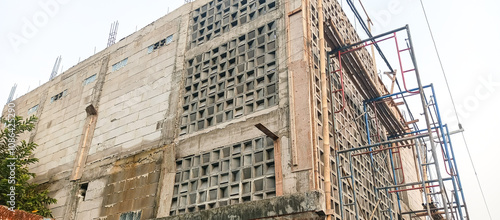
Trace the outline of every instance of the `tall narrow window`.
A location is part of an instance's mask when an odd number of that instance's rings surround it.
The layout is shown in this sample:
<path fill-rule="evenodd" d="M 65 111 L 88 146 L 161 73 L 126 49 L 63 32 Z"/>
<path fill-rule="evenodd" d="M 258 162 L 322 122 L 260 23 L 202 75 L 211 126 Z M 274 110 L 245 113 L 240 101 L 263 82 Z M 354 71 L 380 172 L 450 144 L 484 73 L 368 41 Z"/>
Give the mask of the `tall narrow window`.
<path fill-rule="evenodd" d="M 85 200 L 88 188 L 88 183 L 85 183 L 80 185 L 79 194 L 83 200 L 84 202 Z"/>

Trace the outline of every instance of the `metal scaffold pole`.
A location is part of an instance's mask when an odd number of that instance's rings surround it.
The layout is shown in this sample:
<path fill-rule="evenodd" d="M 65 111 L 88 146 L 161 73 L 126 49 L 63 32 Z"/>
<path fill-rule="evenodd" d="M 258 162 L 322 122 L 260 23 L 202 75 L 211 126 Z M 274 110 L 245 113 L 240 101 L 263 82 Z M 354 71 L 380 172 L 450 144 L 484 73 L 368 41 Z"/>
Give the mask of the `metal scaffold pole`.
<path fill-rule="evenodd" d="M 410 48 L 411 59 L 414 67 L 416 77 L 420 95 L 422 106 L 427 128 L 427 131 L 431 146 L 431 152 L 434 163 L 436 169 L 436 173 L 439 183 L 439 188 L 443 203 L 444 203 L 445 219 L 451 219 L 449 211 L 447 207 L 449 203 L 447 197 L 443 180 L 440 169 L 440 166 L 438 162 L 438 158 L 436 150 L 436 145 L 433 140 L 434 140 L 432 130 L 429 114 L 425 100 L 425 96 L 418 69 L 412 42 L 410 30 L 408 26 L 406 26 L 407 35 Z"/>
<path fill-rule="evenodd" d="M 355 182 L 352 166 L 354 156 L 370 155 L 370 161 L 373 166 L 374 162 L 374 155 L 383 151 L 388 151 L 391 158 L 392 178 L 392 183 L 386 182 L 379 186 L 374 186 L 376 200 L 389 199 L 376 206 L 371 212 L 371 216 L 376 216 L 384 213 L 385 217 L 393 219 L 393 215 L 407 215 L 420 217 L 427 216 L 431 219 L 438 217 L 449 220 L 454 219 L 468 219 L 464 215 L 467 211 L 456 164 L 449 138 L 450 134 L 441 120 L 439 109 L 436 99 L 436 95 L 432 84 L 423 86 L 419 73 L 412 43 L 410 31 L 408 25 L 395 30 L 366 39 L 353 44 L 342 46 L 332 50 L 329 54 L 336 54 L 338 59 L 338 69 L 329 73 L 332 74 L 337 73 L 340 79 L 337 83 L 340 89 L 336 89 L 330 84 L 332 94 L 342 92 L 340 99 L 342 104 L 339 111 L 331 110 L 335 113 L 343 111 L 345 106 L 344 82 L 342 80 L 343 64 L 341 56 L 356 52 L 364 47 L 390 39 L 395 39 L 401 73 L 403 78 L 404 90 L 395 93 L 372 95 L 363 101 L 363 111 L 367 140 L 367 145 L 350 148 L 335 148 L 336 152 L 335 156 L 340 206 L 340 217 L 345 218 L 344 208 L 351 205 L 355 219 L 360 219 L 356 204 L 356 190 L 353 186 L 352 199 L 343 194 L 345 190 L 342 183 L 348 179 Z M 405 99 L 412 96 L 418 97 L 423 111 L 422 115 L 425 119 L 425 128 L 419 129 L 417 124 L 419 120 L 411 117 L 411 121 L 402 123 L 407 125 L 414 124 L 413 128 L 402 128 L 393 132 L 387 137 L 371 142 L 371 129 L 377 129 L 375 136 L 380 135 L 378 128 L 379 126 L 377 117 L 379 113 L 377 105 L 395 99 L 403 99 L 406 108 L 410 111 Z M 415 153 L 415 165 L 418 179 L 411 183 L 405 183 L 404 172 L 400 154 L 396 155 L 397 161 L 393 160 L 394 152 L 400 152 L 400 148 L 414 145 Z M 401 199 L 398 193 L 421 189 L 424 208 L 423 210 L 401 211 Z M 407 89 L 404 73 L 415 72 L 418 88 Z M 401 53 L 405 51 L 409 53 L 413 68 L 405 70 L 402 65 Z M 402 31 L 406 31 L 407 48 L 399 48 L 396 33 Z M 453 187 L 449 198 L 446 189 L 445 181 L 450 181 Z M 448 175 L 441 172 L 439 159 L 442 155 L 444 162 L 444 169 Z M 427 99 L 424 89 L 432 90 L 430 103 Z M 392 210 L 396 198 L 399 210 Z M 375 120 L 374 128 L 369 126 L 370 120 Z M 346 173 L 341 167 L 346 165 L 350 168 Z M 372 167 L 372 172 L 380 172 L 377 167 Z M 374 116 L 369 120 L 368 112 L 372 112 Z M 348 160 L 342 159 L 339 154 L 344 154 Z M 394 192 L 395 198 L 390 198 Z M 386 192 L 381 194 L 379 199 L 379 192 Z M 348 200 L 347 205 L 344 197 Z M 438 153 L 438 146 L 441 152 Z M 380 149 L 371 149 L 376 147 Z"/>

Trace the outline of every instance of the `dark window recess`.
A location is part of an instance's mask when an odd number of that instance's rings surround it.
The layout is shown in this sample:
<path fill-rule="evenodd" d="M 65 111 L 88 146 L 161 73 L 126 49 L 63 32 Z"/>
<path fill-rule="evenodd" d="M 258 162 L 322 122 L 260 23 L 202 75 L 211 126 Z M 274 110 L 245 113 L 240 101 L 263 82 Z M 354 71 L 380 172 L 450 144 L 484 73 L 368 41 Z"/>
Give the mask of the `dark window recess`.
<path fill-rule="evenodd" d="M 165 46 L 169 44 L 173 41 L 173 35 L 174 34 L 170 35 L 164 39 L 161 40 L 153 44 L 148 47 L 148 54 L 151 53 L 156 50 L 163 46 Z"/>
<path fill-rule="evenodd" d="M 87 109 L 85 109 L 88 115 L 95 115 L 97 114 L 97 110 L 95 108 L 91 103 L 90 105 L 85 108 Z"/>
<path fill-rule="evenodd" d="M 65 95 L 66 97 L 67 91 L 68 90 L 64 90 L 64 91 L 57 94 L 51 97 L 51 103 L 60 99 L 64 97 Z"/>
<path fill-rule="evenodd" d="M 119 220 L 140 220 L 141 218 L 141 214 L 142 210 L 137 210 L 139 211 L 135 211 L 123 213 L 121 214 Z"/>
<path fill-rule="evenodd" d="M 84 183 L 80 185 L 79 194 L 82 198 L 84 202 L 86 198 L 86 195 L 88 187 L 88 183 Z"/>

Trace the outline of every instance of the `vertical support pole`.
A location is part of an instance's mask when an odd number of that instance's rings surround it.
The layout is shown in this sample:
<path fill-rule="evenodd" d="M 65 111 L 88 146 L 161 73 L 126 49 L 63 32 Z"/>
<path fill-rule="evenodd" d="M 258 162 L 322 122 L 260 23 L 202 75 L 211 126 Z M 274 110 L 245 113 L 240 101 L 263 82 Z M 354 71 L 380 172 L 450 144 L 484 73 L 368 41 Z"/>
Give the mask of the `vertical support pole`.
<path fill-rule="evenodd" d="M 365 102 L 363 102 L 363 108 L 364 114 L 365 126 L 367 137 L 367 142 L 369 146 L 371 143 L 371 136 L 369 124 L 367 103 Z M 372 165 L 372 170 L 373 168 L 373 155 L 374 154 L 370 153 L 370 161 Z M 369 148 L 369 151 L 371 151 L 371 148 Z"/>
<path fill-rule="evenodd" d="M 415 146 L 417 154 L 417 158 L 420 170 L 419 168 L 419 170 L 421 174 L 421 180 L 423 189 L 425 204 L 426 202 L 426 208 L 428 216 L 431 216 L 430 208 L 429 206 L 430 198 L 428 195 L 428 189 L 425 182 L 427 178 L 426 177 L 425 171 L 422 164 L 422 158 L 420 146 L 420 140 L 416 140 L 415 142 Z"/>
<path fill-rule="evenodd" d="M 461 219 L 465 218 L 464 217 L 461 208 L 460 200 L 457 193 L 458 189 L 458 188 L 455 177 L 454 176 L 457 171 L 456 167 L 454 165 L 451 161 L 452 157 L 454 161 L 454 159 L 453 155 L 450 159 L 450 154 L 448 148 L 448 142 L 450 139 L 446 137 L 446 134 L 448 134 L 448 130 L 445 134 L 444 130 L 439 109 L 435 92 L 433 85 L 431 84 L 432 95 L 432 99 L 433 99 L 438 122 L 439 123 L 439 127 L 444 145 L 445 151 L 448 156 L 447 161 L 450 168 L 451 177 L 454 190 L 453 194 L 455 198 L 456 204 L 457 202 L 458 213 Z M 453 207 L 453 203 L 450 203 L 450 209 L 454 208 Z"/>
<path fill-rule="evenodd" d="M 325 43 L 324 34 L 324 25 L 323 4 L 323 0 L 318 0 L 317 7 L 318 12 L 319 44 L 320 57 L 319 64 L 320 62 L 321 82 L 322 123 L 323 127 L 322 132 L 323 139 L 324 173 L 323 172 L 324 179 L 324 183 L 325 203 L 327 215 L 327 220 L 331 220 L 331 216 L 330 212 L 331 208 L 331 179 L 330 156 L 330 143 L 329 128 L 327 88 L 326 67 L 325 61 L 326 57 Z"/>
<path fill-rule="evenodd" d="M 339 200 L 341 216 L 343 215 L 342 191 L 342 185 L 340 168 L 339 159 L 339 154 L 337 153 L 339 149 L 338 142 L 336 134 L 336 122 L 335 113 L 332 114 L 333 132 L 333 142 L 335 153 L 335 169 L 337 173 L 337 185 L 339 188 Z M 327 64 L 328 74 L 330 85 L 330 91 L 331 108 L 333 112 L 335 108 L 334 99 L 335 101 L 334 92 L 334 88 L 333 84 L 334 76 L 332 73 L 332 69 L 335 69 L 334 65 L 331 61 L 330 57 L 331 53 L 328 53 L 327 60 Z M 340 62 L 339 65 L 340 67 Z"/>
<path fill-rule="evenodd" d="M 375 70 L 375 74 L 377 73 L 377 69 L 376 58 L 374 48 L 374 44 L 371 45 L 371 50 L 373 65 Z M 370 23 L 372 23 L 370 18 L 367 19 L 368 29 L 371 34 L 371 27 Z"/>
<path fill-rule="evenodd" d="M 431 151 L 433 159 L 435 163 L 436 171 L 437 176 L 440 187 L 440 192 L 445 208 L 445 219 L 451 219 L 449 211 L 447 207 L 448 201 L 441 173 L 437 155 L 436 150 L 436 146 L 433 140 L 433 136 L 432 129 L 429 116 L 429 112 L 428 112 L 425 100 L 425 96 L 422 85 L 421 80 L 418 69 L 412 42 L 411 37 L 409 26 L 407 24 L 406 29 L 411 50 L 410 51 L 411 58 L 415 69 L 415 72 L 419 89 L 422 106 L 425 118 L 431 146 Z"/>
<path fill-rule="evenodd" d="M 365 113 L 364 119 L 365 117 L 365 126 L 367 134 L 367 140 L 369 146 L 371 143 L 370 131 L 369 126 L 368 113 L 366 103 L 364 102 L 363 104 L 363 108 Z M 374 154 L 370 153 L 371 163 L 372 161 L 372 167 L 373 165 L 373 155 Z M 371 151 L 371 147 L 369 150 Z"/>
<path fill-rule="evenodd" d="M 388 190 L 387 188 L 385 189 L 386 195 L 387 197 L 390 202 L 389 201 L 388 208 L 389 206 L 388 211 L 388 213 L 390 217 L 390 220 L 394 219 L 393 218 L 392 211 L 392 204 L 389 193 L 388 194 Z"/>
<path fill-rule="evenodd" d="M 341 104 L 342 106 L 338 111 L 334 111 L 334 109 L 333 108 L 334 114 L 339 113 L 343 111 L 345 107 L 345 94 L 343 78 L 342 64 L 342 60 L 341 58 L 342 54 L 339 50 L 338 55 L 339 74 L 340 80 L 341 88 L 340 90 L 336 90 L 335 93 L 341 90 L 342 100 Z"/>
<path fill-rule="evenodd" d="M 393 156 L 393 150 L 391 149 L 389 149 L 389 153 L 390 161 L 393 173 L 394 184 L 397 185 L 398 183 L 398 179 L 397 181 L 395 166 Z M 401 211 L 401 204 L 400 199 L 399 192 L 396 192 L 397 202 L 398 200 L 398 207 L 400 213 Z M 398 190 L 398 187 L 396 187 L 395 190 Z M 394 146 L 395 144 L 396 143 L 391 144 Z M 390 148 L 390 145 L 389 146 Z"/>
<path fill-rule="evenodd" d="M 468 209 L 466 204 L 462 186 L 459 173 L 458 170 L 453 149 L 451 142 L 450 134 L 447 125 L 444 125 L 446 129 L 446 132 L 449 143 L 451 154 L 454 159 L 453 160 L 454 165 L 455 169 L 458 186 L 458 190 L 460 191 L 463 203 L 466 216 L 469 217 Z M 461 209 L 461 207 L 458 208 Z M 466 218 L 461 218 L 464 219 Z"/>
<path fill-rule="evenodd" d="M 340 162 L 339 155 L 337 152 L 335 159 L 336 157 L 337 171 L 337 177 L 338 185 L 339 197 L 340 211 L 341 219 L 344 219 L 343 199 L 343 189 L 342 178 L 341 176 L 342 174 L 340 170 Z"/>
<path fill-rule="evenodd" d="M 367 134 L 367 141 L 370 146 L 371 142 L 370 131 L 369 126 L 368 113 L 367 106 L 366 102 L 363 102 L 363 108 L 365 116 L 364 115 L 365 121 L 365 126 Z M 375 168 L 374 163 L 373 155 L 374 154 L 370 153 L 370 159 L 372 171 L 372 178 L 375 178 L 375 173 L 379 171 Z M 377 187 L 375 181 L 373 186 L 377 202 L 379 199 Z M 380 212 L 377 211 L 377 215 L 380 216 Z M 369 151 L 371 151 L 371 148 L 369 148 Z"/>
<path fill-rule="evenodd" d="M 368 111 L 366 103 L 364 101 L 363 106 L 365 114 L 365 126 L 367 133 L 367 141 L 369 145 L 372 144 L 371 139 L 371 135 L 369 126 Z M 372 172 L 378 172 L 378 170 L 375 166 L 374 168 L 374 162 L 373 153 L 370 153 L 370 159 L 372 166 Z M 372 149 L 370 146 L 369 151 L 372 151 Z"/>
<path fill-rule="evenodd" d="M 358 206 L 356 196 L 356 184 L 354 176 L 354 171 L 352 157 L 352 152 L 348 152 L 349 161 L 350 165 L 350 176 L 352 184 L 353 200 L 353 204 L 355 208 L 356 220 L 359 220 Z"/>

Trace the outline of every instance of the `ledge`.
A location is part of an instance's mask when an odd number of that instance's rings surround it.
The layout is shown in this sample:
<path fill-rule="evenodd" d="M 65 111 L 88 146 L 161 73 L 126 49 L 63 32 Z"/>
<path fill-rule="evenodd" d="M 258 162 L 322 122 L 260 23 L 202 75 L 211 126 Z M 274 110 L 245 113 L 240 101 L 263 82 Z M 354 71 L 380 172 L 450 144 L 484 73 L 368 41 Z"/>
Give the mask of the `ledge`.
<path fill-rule="evenodd" d="M 189 213 L 173 216 L 158 218 L 154 220 L 173 220 L 190 219 L 194 220 L 213 219 L 221 219 L 244 220 L 285 216 L 292 217 L 289 215 L 299 215 L 305 217 L 304 214 L 309 213 L 307 219 L 323 219 L 322 208 L 323 200 L 323 194 L 318 191 L 310 191 L 312 192 L 299 193 L 255 201 L 248 202 L 227 206 Z"/>

